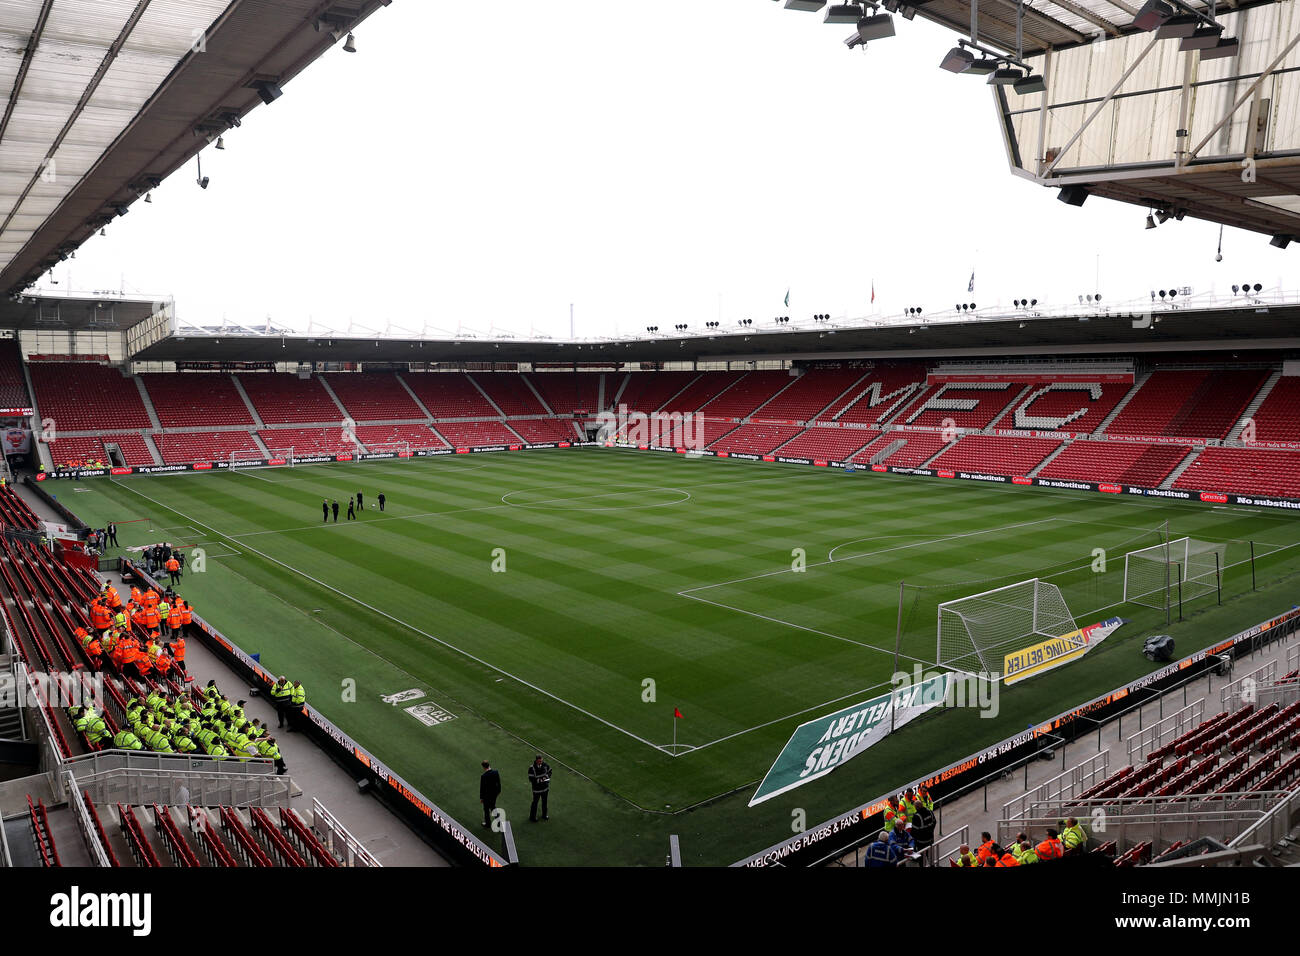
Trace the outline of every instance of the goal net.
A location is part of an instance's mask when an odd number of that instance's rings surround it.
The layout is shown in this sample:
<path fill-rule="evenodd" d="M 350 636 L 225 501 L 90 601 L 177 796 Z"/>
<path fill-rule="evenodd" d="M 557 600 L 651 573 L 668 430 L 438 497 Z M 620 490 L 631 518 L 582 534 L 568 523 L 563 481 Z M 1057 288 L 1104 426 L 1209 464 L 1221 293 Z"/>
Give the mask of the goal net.
<path fill-rule="evenodd" d="M 1033 638 L 1044 639 L 1063 638 L 1079 630 L 1058 586 L 1035 578 L 944 603 L 938 604 L 938 625 L 937 664 L 968 672 L 1001 673 L 1003 653 L 1022 647 Z M 1082 644 L 1084 639 L 1076 634 L 1073 640 Z"/>
<path fill-rule="evenodd" d="M 1183 537 L 1165 543 L 1127 553 L 1125 559 L 1124 598 L 1126 602 L 1162 610 L 1178 601 L 1179 590 L 1185 600 L 1217 591 L 1224 564 L 1226 545 Z"/>
<path fill-rule="evenodd" d="M 407 458 L 411 457 L 411 446 L 410 442 L 394 442 L 388 443 L 369 444 L 366 446 L 371 454 L 391 454 L 399 458 Z"/>
<path fill-rule="evenodd" d="M 263 452 L 257 448 L 248 448 L 228 453 L 228 464 L 231 469 L 259 467 L 265 467 L 267 459 Z M 294 449 L 290 447 L 281 449 L 268 449 L 270 460 L 282 460 L 285 466 L 292 467 L 294 462 Z"/>

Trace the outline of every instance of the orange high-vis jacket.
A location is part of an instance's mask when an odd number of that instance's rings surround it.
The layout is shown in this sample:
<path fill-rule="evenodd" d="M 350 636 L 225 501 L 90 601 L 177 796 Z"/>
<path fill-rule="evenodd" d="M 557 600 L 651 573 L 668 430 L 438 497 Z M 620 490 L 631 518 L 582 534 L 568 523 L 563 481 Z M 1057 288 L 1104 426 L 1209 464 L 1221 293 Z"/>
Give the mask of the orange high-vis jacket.
<path fill-rule="evenodd" d="M 108 605 L 112 610 L 121 607 L 121 600 L 116 588 L 111 585 L 106 588 L 105 594 Z"/>
<path fill-rule="evenodd" d="M 178 638 L 172 642 L 173 657 L 175 661 L 183 663 L 185 659 L 185 642 L 183 638 Z"/>
<path fill-rule="evenodd" d="M 156 605 L 149 605 L 143 612 L 144 624 L 149 630 L 153 630 L 159 627 L 160 621 L 160 616 Z"/>
<path fill-rule="evenodd" d="M 1063 856 L 1063 843 L 1058 839 L 1049 839 L 1044 840 L 1036 847 L 1035 851 L 1039 860 L 1041 861 L 1059 858 Z"/>
<path fill-rule="evenodd" d="M 184 602 L 182 609 L 182 625 L 188 625 L 192 623 L 192 609 L 188 602 Z"/>
<path fill-rule="evenodd" d="M 180 569 L 179 562 L 174 557 L 167 560 L 164 566 L 168 572 L 174 572 Z"/>
<path fill-rule="evenodd" d="M 145 592 L 142 599 L 142 603 L 149 608 L 156 607 L 160 600 L 159 595 L 151 588 Z"/>
<path fill-rule="evenodd" d="M 161 653 L 154 662 L 154 666 L 158 670 L 159 674 L 165 676 L 170 669 L 172 662 L 166 653 Z"/>
<path fill-rule="evenodd" d="M 976 851 L 981 861 L 985 860 L 991 853 L 994 842 L 993 840 L 989 840 L 979 846 Z"/>
<path fill-rule="evenodd" d="M 1019 861 L 1009 852 L 1001 858 L 997 864 L 1000 867 L 1013 867 L 1021 865 Z"/>
<path fill-rule="evenodd" d="M 111 626 L 112 619 L 112 615 L 107 607 L 99 602 L 96 602 L 91 605 L 90 612 L 91 625 L 98 630 L 106 629 Z"/>
<path fill-rule="evenodd" d="M 168 614 L 167 623 L 170 628 L 175 629 L 179 628 L 183 623 L 182 619 L 183 615 L 179 606 L 173 605 L 170 609 Z"/>
<path fill-rule="evenodd" d="M 97 639 L 90 642 L 86 649 L 88 655 L 96 660 L 101 657 L 103 653 L 103 649 L 99 641 Z"/>

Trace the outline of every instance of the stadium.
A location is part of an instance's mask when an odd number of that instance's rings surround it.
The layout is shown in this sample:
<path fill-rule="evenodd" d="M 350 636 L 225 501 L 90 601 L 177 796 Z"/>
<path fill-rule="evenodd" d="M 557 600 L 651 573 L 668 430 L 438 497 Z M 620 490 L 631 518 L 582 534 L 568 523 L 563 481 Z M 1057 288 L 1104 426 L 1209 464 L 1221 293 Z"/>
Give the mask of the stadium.
<path fill-rule="evenodd" d="M 1008 857 L 1099 877 L 1133 868 L 1276 868 L 1300 863 L 1300 611 L 1300 292 L 1253 278 L 1285 259 L 1296 217 L 1298 29 L 1292 1 L 1230 5 L 1110 2 L 836 4 L 799 0 L 752 12 L 844 24 L 851 53 L 922 20 L 933 36 L 958 33 L 943 69 L 987 77 L 1014 177 L 1051 188 L 1081 218 L 1104 200 L 1149 209 L 1148 229 L 1188 218 L 1251 238 L 1250 279 L 1223 289 L 1169 282 L 1114 298 L 1099 292 L 979 305 L 972 273 L 963 301 L 878 311 L 800 314 L 787 290 L 778 315 L 661 320 L 637 329 L 561 334 L 302 327 L 291 321 L 199 317 L 181 297 L 72 289 L 69 264 L 196 159 L 211 162 L 236 130 L 274 112 L 300 72 L 402 22 L 387 2 L 156 2 L 113 12 L 85 0 L 33 1 L 4 13 L 10 106 L 0 124 L 0 174 L 8 217 L 0 234 L 0 418 L 5 424 L 0 569 L 0 804 L 3 864 L 18 867 L 875 867 L 883 831 L 905 835 L 887 864 L 950 869 Z M 1138 102 L 1175 113 L 1175 148 L 1120 135 Z M 391 289 L 381 311 L 419 323 L 413 296 Z"/>

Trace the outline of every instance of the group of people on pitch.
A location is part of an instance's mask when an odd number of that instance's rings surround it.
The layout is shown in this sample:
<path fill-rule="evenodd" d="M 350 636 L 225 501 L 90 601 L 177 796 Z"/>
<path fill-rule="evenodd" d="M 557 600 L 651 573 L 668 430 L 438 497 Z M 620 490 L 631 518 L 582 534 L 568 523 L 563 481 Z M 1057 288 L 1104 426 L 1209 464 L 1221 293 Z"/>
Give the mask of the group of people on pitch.
<path fill-rule="evenodd" d="M 358 491 L 355 495 L 349 498 L 346 514 L 347 520 L 357 520 L 357 511 L 364 510 L 364 492 Z M 323 521 L 329 522 L 332 514 L 333 520 L 337 524 L 340 511 L 340 505 L 337 499 L 332 501 L 328 500 L 322 500 Z M 380 492 L 377 496 L 377 503 L 381 512 L 385 510 L 386 502 L 386 496 Z"/>

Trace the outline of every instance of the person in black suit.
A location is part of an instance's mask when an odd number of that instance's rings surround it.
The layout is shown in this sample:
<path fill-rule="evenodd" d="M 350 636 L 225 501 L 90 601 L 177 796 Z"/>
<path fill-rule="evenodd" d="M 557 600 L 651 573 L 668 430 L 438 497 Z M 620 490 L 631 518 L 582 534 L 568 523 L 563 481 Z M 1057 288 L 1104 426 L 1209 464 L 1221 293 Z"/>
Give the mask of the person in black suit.
<path fill-rule="evenodd" d="M 323 521 L 328 522 L 329 520 L 329 504 L 327 500 L 322 502 L 323 517 Z"/>
<path fill-rule="evenodd" d="M 532 795 L 532 801 L 530 809 L 530 822 L 537 822 L 537 810 L 540 801 L 543 820 L 549 820 L 548 805 L 549 787 L 552 771 L 541 755 L 537 755 L 528 772 Z"/>
<path fill-rule="evenodd" d="M 363 492 L 359 491 L 356 493 L 357 511 L 364 510 L 363 497 Z"/>
<path fill-rule="evenodd" d="M 496 803 L 501 791 L 500 773 L 490 767 L 489 760 L 482 761 L 483 772 L 480 778 L 480 800 L 484 808 L 484 826 L 491 826 L 491 816 L 496 807 Z"/>
<path fill-rule="evenodd" d="M 386 496 L 382 493 L 380 493 L 377 498 L 381 512 L 385 510 Z"/>
<path fill-rule="evenodd" d="M 336 524 L 338 519 L 339 513 L 339 505 L 337 500 L 334 500 L 332 504 L 332 510 L 333 520 Z"/>

